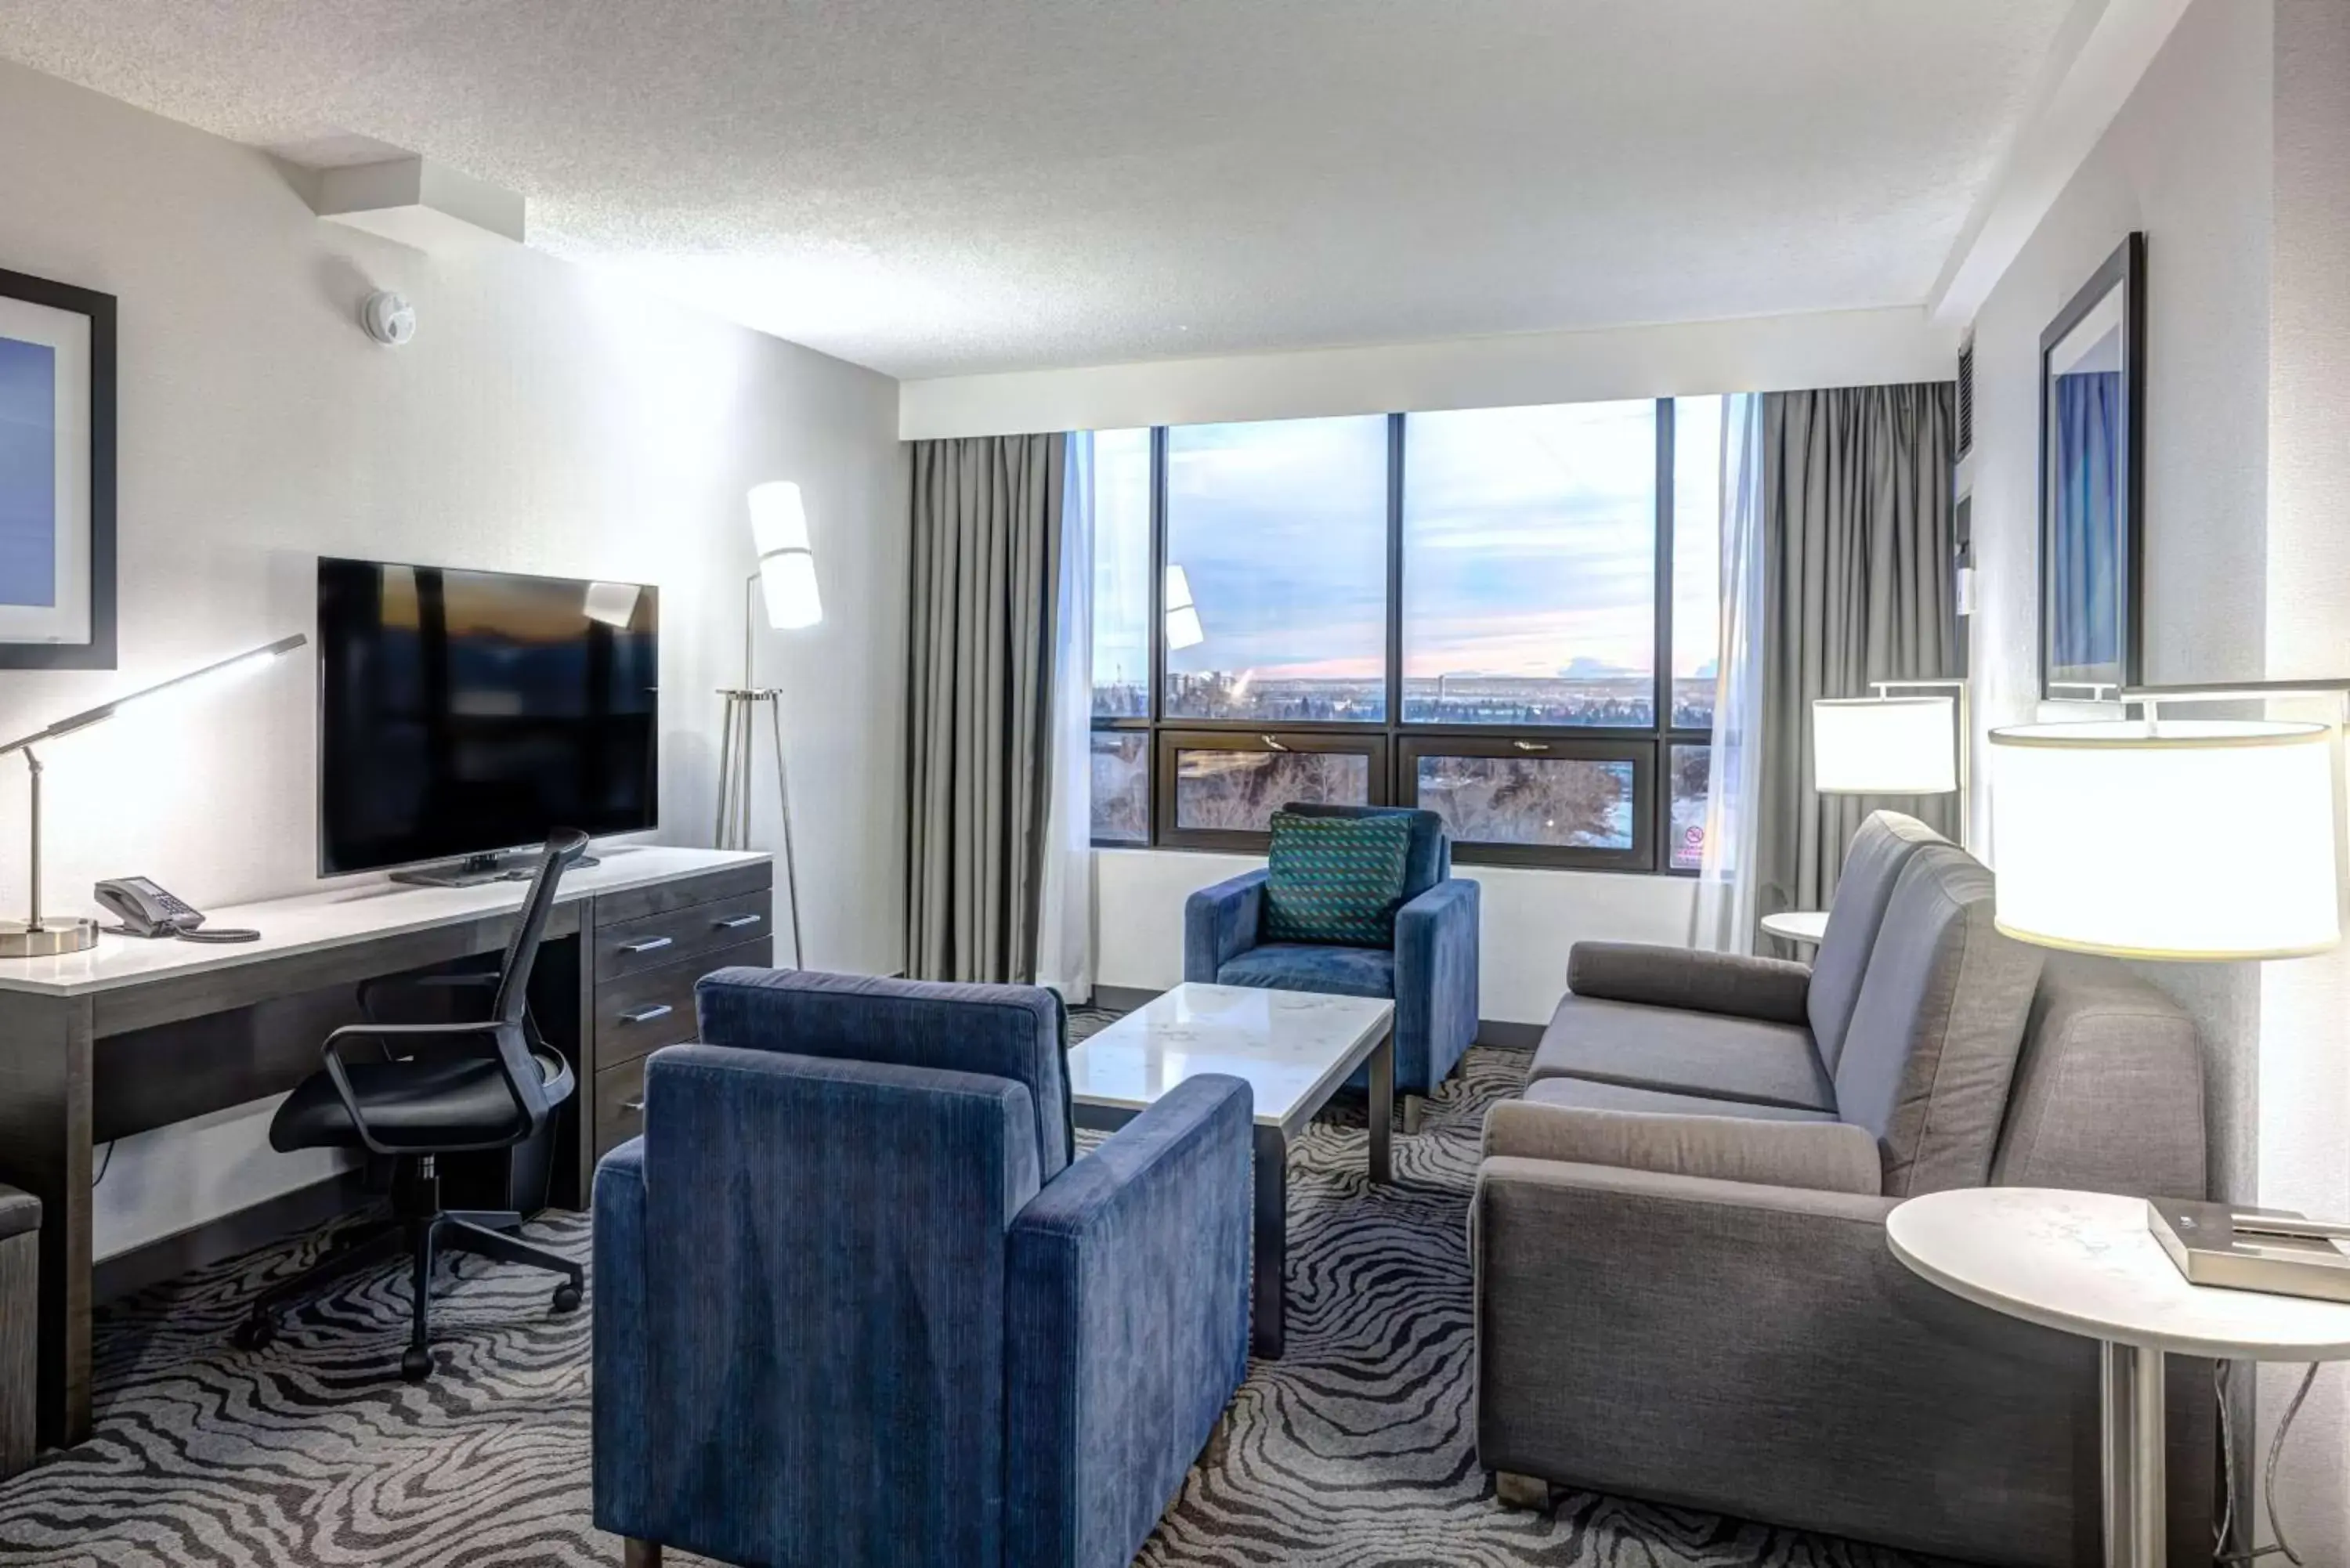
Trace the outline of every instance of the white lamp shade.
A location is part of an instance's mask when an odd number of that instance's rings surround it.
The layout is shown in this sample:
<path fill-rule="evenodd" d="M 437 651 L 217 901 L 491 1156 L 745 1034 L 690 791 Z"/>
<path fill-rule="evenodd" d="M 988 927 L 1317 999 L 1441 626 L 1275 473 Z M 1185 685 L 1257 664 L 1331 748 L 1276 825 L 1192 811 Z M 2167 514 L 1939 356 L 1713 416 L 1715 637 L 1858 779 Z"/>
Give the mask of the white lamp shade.
<path fill-rule="evenodd" d="M 799 629 L 821 622 L 822 609 L 804 502 L 797 483 L 781 481 L 763 483 L 751 489 L 748 497 L 764 602 L 771 625 L 779 629 Z"/>
<path fill-rule="evenodd" d="M 2340 940 L 2331 729 L 2311 724 L 2165 720 L 2157 725 L 2121 721 L 2022 726 L 1992 732 L 1991 839 L 1996 856 L 1996 922 L 2009 935 L 2044 945 L 2145 959 L 2224 961 L 2297 956 L 2327 950 Z"/>
<path fill-rule="evenodd" d="M 1180 565 L 1169 564 L 1165 576 L 1165 628 L 1168 646 L 1173 650 L 1194 647 L 1205 640 L 1204 628 L 1198 613 L 1184 569 Z"/>
<path fill-rule="evenodd" d="M 1950 794 L 1958 789 L 1954 698 L 1944 696 L 1909 696 L 1815 701 L 1812 706 L 1814 789 L 1821 793 L 1884 795 Z"/>
<path fill-rule="evenodd" d="M 778 629 L 798 629 L 818 624 L 824 618 L 812 553 L 805 549 L 786 550 L 763 556 L 760 562 L 762 591 L 771 625 Z"/>

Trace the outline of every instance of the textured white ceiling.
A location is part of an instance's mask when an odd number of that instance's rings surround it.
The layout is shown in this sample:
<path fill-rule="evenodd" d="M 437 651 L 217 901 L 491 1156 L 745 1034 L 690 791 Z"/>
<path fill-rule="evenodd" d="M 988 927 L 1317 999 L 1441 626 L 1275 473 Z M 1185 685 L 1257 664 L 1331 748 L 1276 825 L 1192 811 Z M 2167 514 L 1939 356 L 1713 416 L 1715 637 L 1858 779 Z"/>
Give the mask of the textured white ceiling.
<path fill-rule="evenodd" d="M 387 146 L 416 151 L 529 196 L 534 244 L 621 267 L 783 336 L 903 377 L 1243 351 L 1920 303 L 2008 141 L 2070 0 L 8 0 L 0 6 L 0 55 L 235 139 L 331 162 Z"/>

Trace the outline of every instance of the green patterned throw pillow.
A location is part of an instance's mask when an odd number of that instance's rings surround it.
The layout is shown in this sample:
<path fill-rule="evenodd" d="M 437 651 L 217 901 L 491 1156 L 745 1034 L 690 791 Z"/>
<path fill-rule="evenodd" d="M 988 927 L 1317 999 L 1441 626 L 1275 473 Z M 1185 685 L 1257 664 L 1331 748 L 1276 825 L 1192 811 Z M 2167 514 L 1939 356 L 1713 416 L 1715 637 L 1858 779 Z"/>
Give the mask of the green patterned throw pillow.
<path fill-rule="evenodd" d="M 1322 817 L 1281 811 L 1274 815 L 1261 936 L 1263 941 L 1315 942 L 1366 947 L 1389 947 L 1404 887 L 1411 824 L 1405 816 Z"/>

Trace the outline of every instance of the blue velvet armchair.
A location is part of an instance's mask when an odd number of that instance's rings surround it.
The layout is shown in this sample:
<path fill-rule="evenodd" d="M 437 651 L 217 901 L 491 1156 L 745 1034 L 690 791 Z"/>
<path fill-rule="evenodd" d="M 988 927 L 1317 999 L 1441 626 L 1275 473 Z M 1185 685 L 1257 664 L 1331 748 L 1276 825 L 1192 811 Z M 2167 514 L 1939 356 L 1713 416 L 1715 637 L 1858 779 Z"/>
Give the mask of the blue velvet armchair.
<path fill-rule="evenodd" d="M 1404 1096 L 1405 1131 L 1418 1131 L 1421 1099 L 1444 1081 L 1476 1036 L 1479 1013 L 1479 885 L 1452 877 L 1451 841 L 1437 813 L 1409 808 L 1293 805 L 1282 808 L 1300 815 L 1327 816 L 1405 815 L 1413 822 L 1402 898 L 1391 949 L 1367 949 L 1313 943 L 1259 943 L 1265 871 L 1253 872 L 1192 893 L 1185 909 L 1185 980 L 1194 981 L 1393 999 L 1397 1004 L 1394 1051 L 1396 1092 Z M 1357 1074 L 1355 1086 L 1367 1086 L 1367 1075 Z"/>
<path fill-rule="evenodd" d="M 701 1043 L 660 1052 L 647 1063 L 645 1134 L 604 1158 L 594 1184 L 593 1490 L 597 1526 L 627 1538 L 631 1564 L 658 1564 L 664 1544 L 740 1564 L 967 1568 L 1124 1568 L 1156 1525 L 1246 1371 L 1251 1232 L 1251 1091 L 1237 1078 L 1205 1076 L 1182 1083 L 1086 1157 L 1076 1158 L 1057 999 L 1032 987 L 949 985 L 739 969 L 711 975 L 698 989 Z"/>

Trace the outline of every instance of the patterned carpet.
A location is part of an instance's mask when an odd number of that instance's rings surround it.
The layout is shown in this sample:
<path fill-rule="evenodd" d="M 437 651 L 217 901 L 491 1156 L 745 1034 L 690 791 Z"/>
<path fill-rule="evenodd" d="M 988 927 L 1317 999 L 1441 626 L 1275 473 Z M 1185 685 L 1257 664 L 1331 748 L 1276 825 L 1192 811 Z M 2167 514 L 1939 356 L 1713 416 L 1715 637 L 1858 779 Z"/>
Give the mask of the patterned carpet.
<path fill-rule="evenodd" d="M 307 1251 L 281 1246 L 191 1276 L 109 1310 L 98 1340 L 99 1420 L 94 1439 L 0 1487 L 0 1563 L 124 1568 L 612 1564 L 619 1544 L 588 1525 L 588 1313 L 552 1316 L 544 1279 L 468 1257 L 442 1273 L 435 1302 L 441 1374 L 423 1387 L 402 1385 L 393 1372 L 405 1333 L 405 1278 L 359 1282 L 291 1319 L 275 1346 L 246 1355 L 227 1344 L 246 1296 L 301 1263 Z M 1502 1511 L 1475 1459 L 1465 1210 L 1483 1108 L 1520 1083 L 1524 1057 L 1480 1048 L 1440 1100 L 1421 1137 L 1396 1139 L 1397 1184 L 1373 1190 L 1365 1178 L 1360 1108 L 1339 1107 L 1292 1152 L 1289 1355 L 1253 1366 L 1224 1428 L 1138 1561 L 1147 1565 L 1534 1568 L 1910 1568 L 1916 1560 L 1871 1548 L 1598 1496 L 1572 1496 L 1544 1516 Z M 586 1220 L 568 1216 L 532 1226 L 535 1238 L 587 1257 Z"/>

